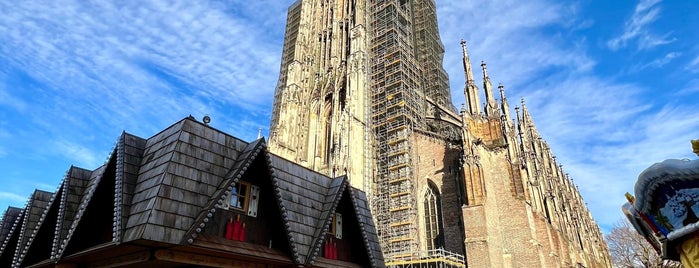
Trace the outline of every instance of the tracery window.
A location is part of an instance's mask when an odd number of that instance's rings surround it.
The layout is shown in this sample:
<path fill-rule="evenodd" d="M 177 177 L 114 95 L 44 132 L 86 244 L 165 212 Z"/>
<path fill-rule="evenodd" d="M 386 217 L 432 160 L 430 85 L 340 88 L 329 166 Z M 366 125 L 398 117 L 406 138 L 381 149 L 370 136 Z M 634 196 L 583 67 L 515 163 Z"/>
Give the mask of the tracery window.
<path fill-rule="evenodd" d="M 444 237 L 442 223 L 441 200 L 438 189 L 431 183 L 430 183 L 423 197 L 424 218 L 426 245 L 426 250 L 432 250 L 439 249 L 444 247 Z"/>

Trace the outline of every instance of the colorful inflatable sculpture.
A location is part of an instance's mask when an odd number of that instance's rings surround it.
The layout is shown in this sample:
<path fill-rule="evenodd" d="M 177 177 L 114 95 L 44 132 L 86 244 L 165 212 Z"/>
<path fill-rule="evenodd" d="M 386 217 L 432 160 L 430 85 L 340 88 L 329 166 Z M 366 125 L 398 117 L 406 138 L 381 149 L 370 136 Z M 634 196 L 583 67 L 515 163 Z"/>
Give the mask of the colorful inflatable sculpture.
<path fill-rule="evenodd" d="M 627 193 L 628 202 L 622 206 L 622 211 L 638 232 L 666 259 L 679 260 L 687 268 L 699 268 L 699 160 L 677 159 L 670 159 L 654 164 L 639 174 L 634 190 L 635 197 Z M 699 156 L 699 140 L 692 140 L 693 151 Z"/>

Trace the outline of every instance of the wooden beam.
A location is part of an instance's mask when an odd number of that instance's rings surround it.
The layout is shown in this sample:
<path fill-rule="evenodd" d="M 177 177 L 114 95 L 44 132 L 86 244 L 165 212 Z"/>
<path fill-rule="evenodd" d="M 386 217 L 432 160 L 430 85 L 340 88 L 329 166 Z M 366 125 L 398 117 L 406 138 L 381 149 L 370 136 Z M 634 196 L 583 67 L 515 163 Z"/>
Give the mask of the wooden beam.
<path fill-rule="evenodd" d="M 252 268 L 264 268 L 269 266 L 263 264 L 227 258 L 196 254 L 186 252 L 170 250 L 157 250 L 154 257 L 158 260 L 169 261 L 173 262 L 213 267 L 218 267 L 222 268 L 227 267 Z"/>
<path fill-rule="evenodd" d="M 123 266 L 147 261 L 151 258 L 151 253 L 149 250 L 145 250 L 139 252 L 128 254 L 107 259 L 92 263 L 87 267 L 102 268 L 120 267 Z"/>

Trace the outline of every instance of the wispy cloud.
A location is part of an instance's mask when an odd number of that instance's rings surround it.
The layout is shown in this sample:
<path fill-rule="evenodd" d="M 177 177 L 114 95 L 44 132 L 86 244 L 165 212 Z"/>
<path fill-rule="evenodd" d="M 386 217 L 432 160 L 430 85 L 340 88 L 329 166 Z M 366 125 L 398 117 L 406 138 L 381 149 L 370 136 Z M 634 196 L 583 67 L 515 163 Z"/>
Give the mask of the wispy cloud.
<path fill-rule="evenodd" d="M 695 73 L 699 72 L 699 55 L 698 55 L 684 68 L 687 70 L 693 73 Z"/>
<path fill-rule="evenodd" d="M 30 112 L 39 121 L 42 114 L 53 113 L 68 121 L 75 113 L 88 114 L 91 124 L 109 127 L 125 127 L 138 132 L 151 132 L 174 120 L 195 112 L 224 114 L 221 109 L 234 107 L 263 118 L 268 114 L 278 71 L 283 31 L 283 18 L 284 3 L 251 4 L 235 3 L 229 4 L 183 1 L 171 3 L 163 1 L 149 1 L 148 3 L 126 4 L 69 2 L 39 3 L 29 2 L 0 4 L 0 8 L 6 11 L 0 20 L 0 55 L 8 59 L 10 68 L 17 73 L 22 73 L 39 85 L 42 92 L 31 106 L 40 107 L 40 111 Z M 4 85 L 0 104 L 21 106 L 22 102 L 9 102 L 21 93 L 8 91 L 13 85 Z M 142 121 L 159 122 L 153 128 L 141 123 Z M 265 28 L 266 24 L 282 25 Z M 249 12 L 251 8 L 257 8 L 256 12 Z"/>
<path fill-rule="evenodd" d="M 671 52 L 666 54 L 661 58 L 656 59 L 650 62 L 643 64 L 643 65 L 632 68 L 635 71 L 637 71 L 649 68 L 661 68 L 665 66 L 666 65 L 682 55 L 682 53 L 678 52 Z"/>
<path fill-rule="evenodd" d="M 26 202 L 27 198 L 25 196 L 21 196 L 17 194 L 11 192 L 7 192 L 1 191 L 0 194 L 0 200 L 5 200 L 6 202 L 13 203 L 21 203 Z M 6 209 L 4 208 L 0 208 L 1 209 Z"/>
<path fill-rule="evenodd" d="M 636 41 L 639 50 L 643 50 L 670 43 L 676 41 L 676 39 L 672 38 L 670 32 L 659 36 L 649 31 L 648 26 L 660 17 L 661 8 L 657 6 L 662 0 L 641 0 L 637 5 L 631 17 L 626 21 L 623 32 L 622 34 L 608 41 L 607 46 L 612 50 L 617 50 L 625 47 L 631 42 Z"/>
<path fill-rule="evenodd" d="M 74 160 L 76 165 L 94 168 L 98 167 L 104 160 L 108 156 L 100 156 L 98 157 L 96 153 L 82 145 L 73 143 L 66 141 L 58 141 L 54 143 L 52 149 L 56 153 L 62 155 L 67 159 Z"/>

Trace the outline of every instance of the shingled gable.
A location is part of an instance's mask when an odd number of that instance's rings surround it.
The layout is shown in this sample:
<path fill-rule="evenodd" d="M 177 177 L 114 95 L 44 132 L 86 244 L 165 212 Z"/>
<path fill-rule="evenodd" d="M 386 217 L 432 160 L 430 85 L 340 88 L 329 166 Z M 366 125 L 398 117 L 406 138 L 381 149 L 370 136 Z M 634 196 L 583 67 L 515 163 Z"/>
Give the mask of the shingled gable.
<path fill-rule="evenodd" d="M 368 199 L 364 192 L 350 187 L 347 190 L 351 199 L 362 236 L 372 267 L 385 267 L 383 254 L 379 242 L 378 235 L 369 206 Z"/>
<path fill-rule="evenodd" d="M 221 184 L 209 200 L 206 206 L 201 210 L 194 223 L 183 238 L 182 243 L 192 244 L 197 237 L 207 225 L 216 211 L 218 206 L 220 206 L 227 202 L 226 198 L 233 189 L 233 184 L 238 182 L 247 172 L 254 160 L 256 160 L 265 145 L 264 139 L 260 139 L 249 144 L 242 150 L 230 169 L 221 182 Z"/>
<path fill-rule="evenodd" d="M 21 260 L 27 252 L 30 242 L 34 236 L 35 229 L 38 228 L 40 220 L 45 214 L 50 200 L 52 199 L 53 193 L 39 190 L 35 190 L 25 208 L 26 214 L 21 225 L 17 247 L 13 259 L 13 267 L 18 266 Z"/>
<path fill-rule="evenodd" d="M 55 227 L 57 223 L 58 213 L 63 191 L 61 191 L 62 185 L 61 185 L 56 193 L 51 195 L 51 196 L 37 223 L 35 228 L 31 230 L 27 230 L 28 236 L 28 240 L 23 251 L 15 255 L 15 265 L 23 267 L 44 260 L 50 259 L 51 255 L 52 245 L 43 241 L 52 241 L 55 233 Z M 33 242 L 37 239 L 39 242 L 35 243 Z"/>
<path fill-rule="evenodd" d="M 8 207 L 4 214 L 1 222 L 0 223 L 0 252 L 2 252 L 2 246 L 4 242 L 12 230 L 14 224 L 18 217 L 22 214 L 23 210 L 19 208 L 15 207 Z"/>
<path fill-rule="evenodd" d="M 343 186 L 339 187 L 340 191 L 335 192 L 334 201 L 332 212 L 328 216 L 328 222 L 323 228 L 320 237 L 325 238 L 334 212 L 338 212 L 343 213 L 343 219 L 345 228 L 347 244 L 344 248 L 339 249 L 344 255 L 352 254 L 354 262 L 360 262 L 363 267 L 385 267 L 382 254 L 378 240 L 378 236 L 372 219 L 365 193 L 361 191 L 348 186 L 349 184 L 348 180 L 343 176 L 341 181 Z M 337 264 L 333 261 L 328 260 L 324 258 L 318 258 L 318 252 L 325 241 L 320 241 L 319 247 L 314 249 L 314 256 L 310 263 L 322 267 L 335 267 Z"/>
<path fill-rule="evenodd" d="M 124 241 L 145 240 L 174 244 L 180 243 L 191 228 L 203 209 L 220 187 L 224 178 L 247 143 L 189 118 L 185 118 L 147 140 L 132 203 L 131 210 L 126 226 Z"/>
<path fill-rule="evenodd" d="M 24 209 L 18 209 L 18 211 L 14 210 L 13 208 L 9 208 L 8 211 L 12 209 L 13 211 L 9 215 L 14 216 L 14 220 L 11 221 L 11 225 L 0 246 L 0 267 L 11 267 L 14 255 L 17 248 L 18 243 L 21 230 L 21 225 L 24 220 L 26 214 Z M 10 223 L 10 219 L 3 219 L 3 223 Z M 15 211 L 19 214 L 14 215 Z M 7 213 L 4 215 L 8 215 Z"/>
<path fill-rule="evenodd" d="M 338 204 L 342 195 L 341 193 L 346 189 L 349 184 L 346 175 L 331 179 L 323 204 L 322 202 L 322 208 L 319 219 L 318 224 L 315 229 L 315 232 L 313 236 L 315 239 L 311 244 L 310 252 L 312 252 L 311 257 L 307 262 L 308 263 L 313 264 L 315 259 L 319 256 L 321 246 L 322 246 L 325 240 L 325 235 L 328 231 Z"/>
<path fill-rule="evenodd" d="M 82 199 L 66 237 L 60 244 L 56 253 L 57 258 L 67 256 L 89 248 L 94 246 L 114 242 L 113 227 L 113 212 L 116 206 L 114 198 L 115 174 L 117 158 L 115 148 L 110 155 L 106 164 L 93 171 L 90 178 L 87 186 L 84 191 Z"/>
<path fill-rule="evenodd" d="M 83 199 L 83 195 L 93 172 L 89 170 L 73 166 L 71 166 L 67 172 L 67 173 L 59 188 L 59 191 L 61 196 L 59 209 L 57 219 L 57 223 L 55 227 L 55 234 L 52 243 L 51 259 L 57 259 L 61 243 L 68 238 L 68 234 L 74 220 L 79 209 L 81 200 Z"/>
<path fill-rule="evenodd" d="M 284 219 L 289 226 L 291 242 L 297 250 L 297 263 L 309 265 L 318 265 L 315 261 L 319 254 L 320 247 L 328 230 L 331 221 L 338 204 L 345 192 L 350 193 L 346 176 L 331 179 L 319 173 L 312 171 L 273 154 L 269 154 L 277 189 L 279 193 L 280 203 L 285 208 Z M 359 227 L 365 227 L 361 231 L 367 244 L 366 256 L 371 262 L 373 267 L 384 267 L 382 255 L 373 251 L 378 245 L 378 239 L 370 217 L 368 219 L 363 217 L 355 219 L 360 222 Z M 356 198 L 357 203 L 366 204 L 366 198 L 363 194 Z M 358 204 L 357 216 L 367 214 L 369 210 L 365 211 Z M 369 219 L 369 224 L 365 223 Z M 328 267 L 332 267 L 332 263 Z"/>

